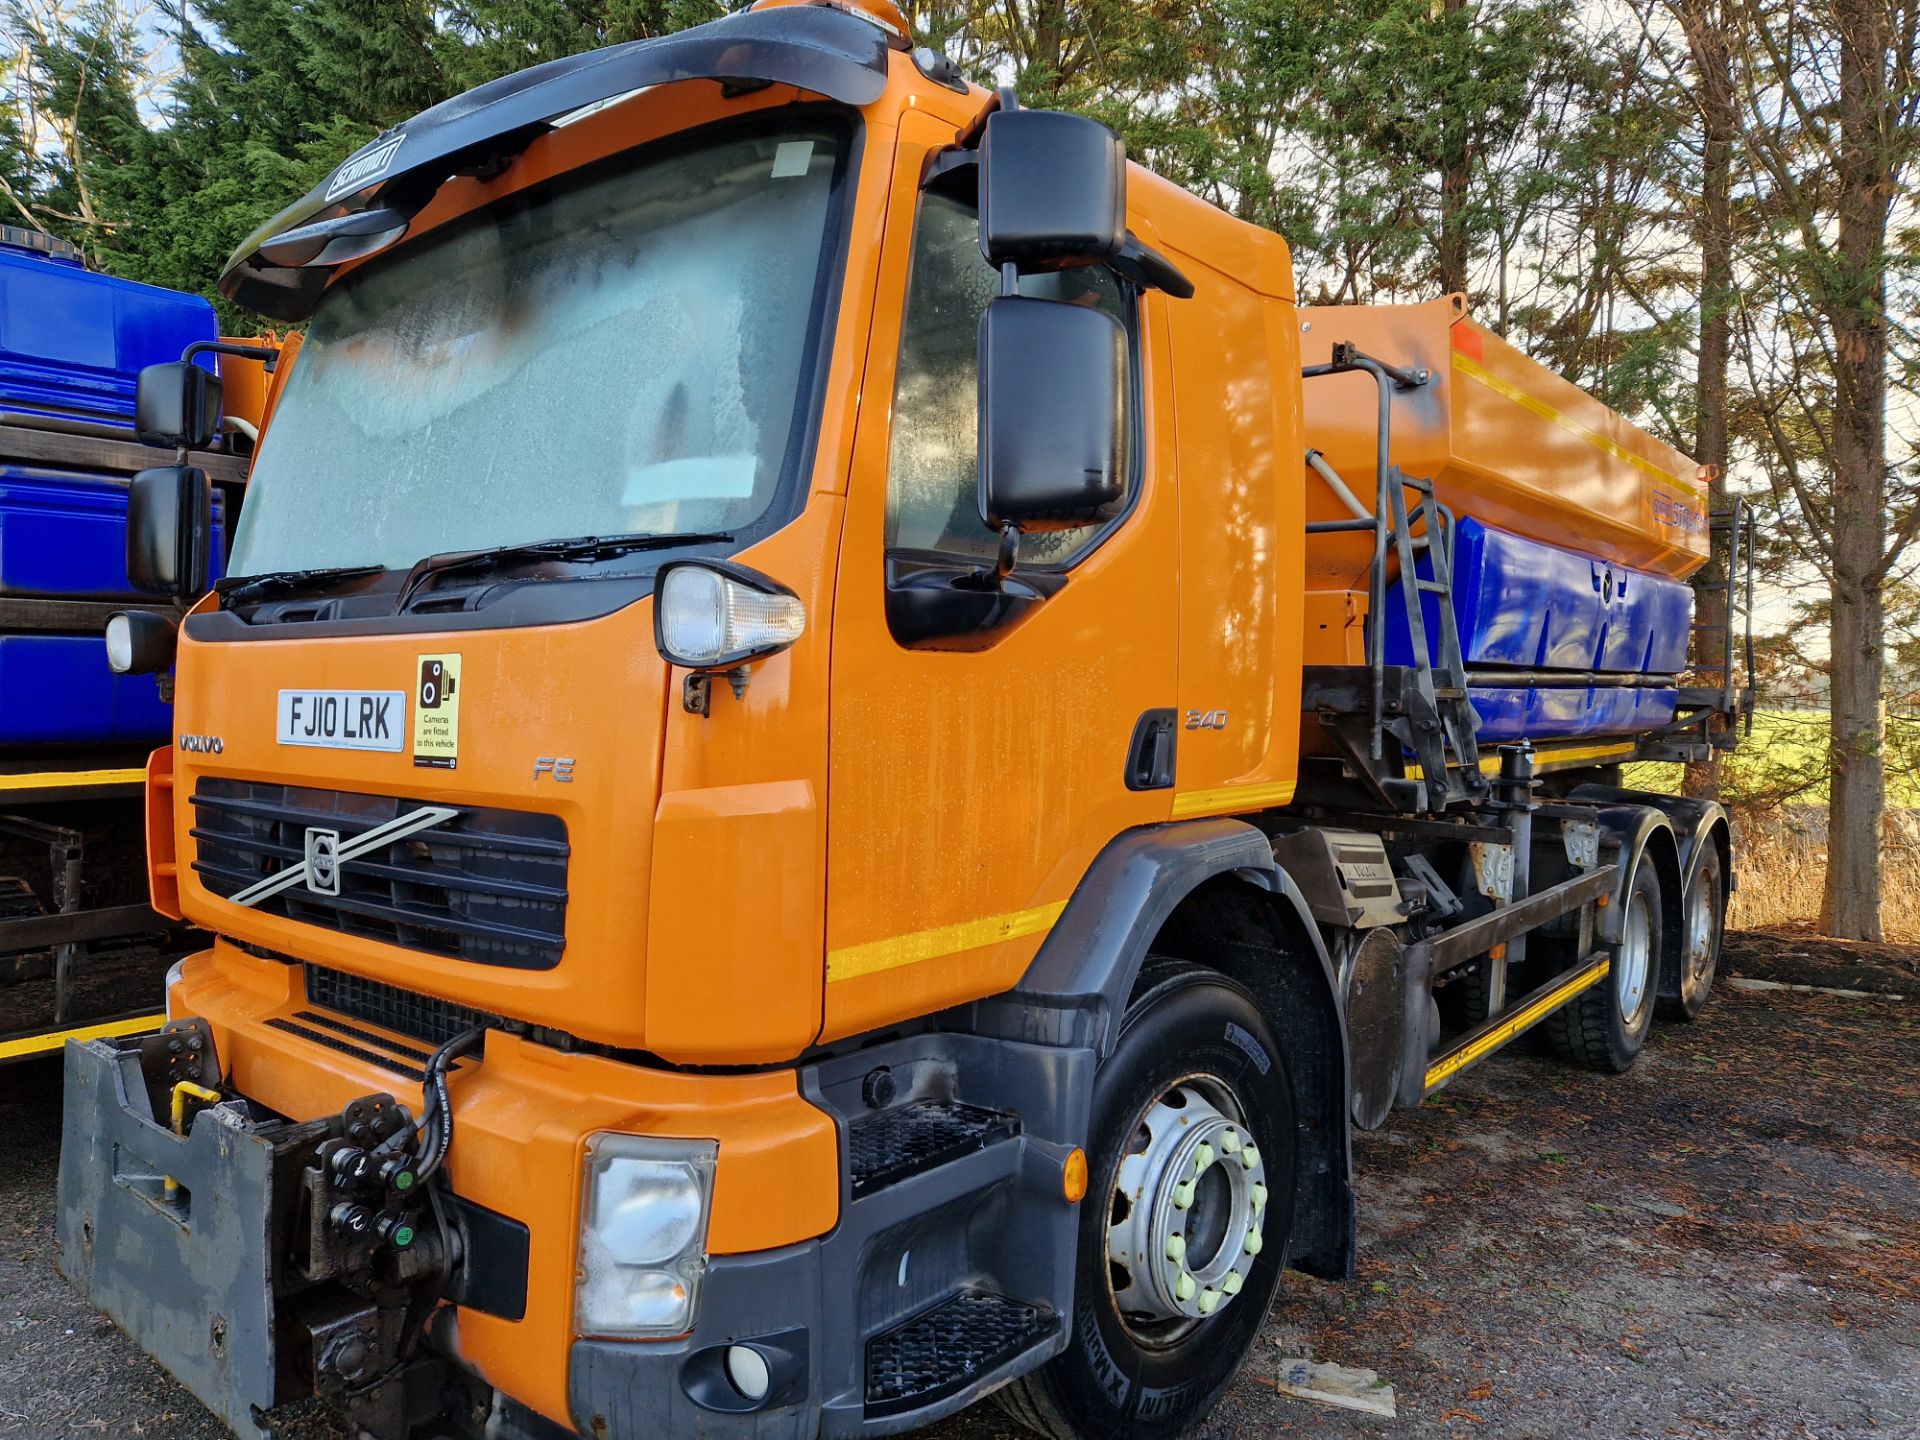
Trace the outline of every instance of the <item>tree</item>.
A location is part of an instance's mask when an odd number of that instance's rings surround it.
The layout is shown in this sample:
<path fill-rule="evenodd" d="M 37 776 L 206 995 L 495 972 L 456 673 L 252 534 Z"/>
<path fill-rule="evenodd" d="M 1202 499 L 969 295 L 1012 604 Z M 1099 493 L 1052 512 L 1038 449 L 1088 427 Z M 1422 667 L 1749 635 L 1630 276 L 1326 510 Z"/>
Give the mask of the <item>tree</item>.
<path fill-rule="evenodd" d="M 1734 58 L 1740 144 L 1764 228 L 1753 263 L 1764 283 L 1745 286 L 1737 338 L 1770 446 L 1766 468 L 1779 502 L 1793 511 L 1830 590 L 1830 842 L 1821 928 L 1841 938 L 1880 939 L 1879 843 L 1885 800 L 1882 697 L 1888 578 L 1920 528 L 1920 500 L 1911 474 L 1896 484 L 1886 427 L 1890 371 L 1898 356 L 1887 317 L 1891 281 L 1910 285 L 1916 261 L 1913 247 L 1892 244 L 1895 209 L 1912 225 L 1909 181 L 1920 144 L 1920 3 L 1909 0 L 1731 0 L 1742 31 Z M 1903 360 L 1907 403 L 1912 403 L 1912 356 Z M 1912 470 L 1911 440 L 1899 463 Z"/>

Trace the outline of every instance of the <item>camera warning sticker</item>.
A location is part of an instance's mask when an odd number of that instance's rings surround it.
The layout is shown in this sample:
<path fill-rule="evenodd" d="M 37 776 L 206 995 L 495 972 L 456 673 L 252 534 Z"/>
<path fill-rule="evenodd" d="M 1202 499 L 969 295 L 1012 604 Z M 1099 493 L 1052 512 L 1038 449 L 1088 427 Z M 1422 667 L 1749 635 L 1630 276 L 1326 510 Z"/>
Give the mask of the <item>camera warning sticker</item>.
<path fill-rule="evenodd" d="M 457 768 L 460 695 L 459 690 L 460 656 L 456 654 L 419 656 L 412 739 L 412 755 L 415 766 L 451 769 Z"/>

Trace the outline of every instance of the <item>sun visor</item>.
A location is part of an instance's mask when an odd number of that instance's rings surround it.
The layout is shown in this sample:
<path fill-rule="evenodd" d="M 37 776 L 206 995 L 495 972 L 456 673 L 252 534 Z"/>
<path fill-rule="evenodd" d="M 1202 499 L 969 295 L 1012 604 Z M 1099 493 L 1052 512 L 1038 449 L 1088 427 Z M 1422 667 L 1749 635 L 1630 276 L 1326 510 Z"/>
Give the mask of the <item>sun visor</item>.
<path fill-rule="evenodd" d="M 274 264 L 261 253 L 275 237 L 328 217 L 378 207 L 415 215 L 448 177 L 516 154 L 560 117 L 646 87 L 691 79 L 787 84 L 857 108 L 878 99 L 886 85 L 888 34 L 869 21 L 830 6 L 792 5 L 735 15 L 665 37 L 620 45 L 542 64 L 488 83 L 424 111 L 351 154 L 323 183 L 263 225 L 238 247 L 217 284 L 221 295 L 270 319 L 301 322 L 312 314 L 331 272 L 327 267 Z"/>

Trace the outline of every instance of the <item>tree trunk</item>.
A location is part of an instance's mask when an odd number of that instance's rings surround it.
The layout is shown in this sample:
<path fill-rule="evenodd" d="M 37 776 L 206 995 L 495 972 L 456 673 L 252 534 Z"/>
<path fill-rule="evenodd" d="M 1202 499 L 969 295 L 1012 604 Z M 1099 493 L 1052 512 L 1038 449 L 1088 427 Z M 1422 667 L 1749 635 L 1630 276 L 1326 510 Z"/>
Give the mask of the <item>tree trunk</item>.
<path fill-rule="evenodd" d="M 1828 283 L 1835 358 L 1832 500 L 1832 595 L 1829 855 L 1822 910 L 1822 929 L 1839 939 L 1881 939 L 1880 833 L 1884 803 L 1882 736 L 1884 648 L 1885 434 L 1887 331 L 1885 314 L 1889 163 L 1879 131 L 1889 93 L 1884 71 L 1891 36 L 1886 9 L 1878 0 L 1836 0 L 1834 11 L 1840 42 L 1837 271 Z"/>
<path fill-rule="evenodd" d="M 1728 19 L 1717 0 L 1680 0 L 1676 8 L 1690 50 L 1703 147 L 1702 194 L 1694 226 L 1701 264 L 1695 459 L 1714 470 L 1707 497 L 1710 514 L 1725 508 L 1725 473 L 1728 460 L 1727 394 L 1734 283 L 1731 191 L 1737 120 Z M 1696 578 L 1696 666 L 1699 684 L 1721 684 L 1731 670 L 1729 573 L 1715 557 Z M 1711 750 L 1707 760 L 1687 766 L 1682 789 L 1689 796 L 1715 796 L 1719 787 L 1719 751 Z M 1709 735 L 1721 733 L 1725 720 L 1713 719 Z"/>

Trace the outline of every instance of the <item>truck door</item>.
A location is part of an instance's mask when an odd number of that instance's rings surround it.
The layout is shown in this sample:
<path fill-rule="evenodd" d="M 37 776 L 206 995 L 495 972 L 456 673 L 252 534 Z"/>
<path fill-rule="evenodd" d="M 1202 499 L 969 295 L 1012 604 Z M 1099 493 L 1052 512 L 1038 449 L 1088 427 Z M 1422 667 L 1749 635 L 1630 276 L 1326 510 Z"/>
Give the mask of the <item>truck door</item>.
<path fill-rule="evenodd" d="M 977 505 L 977 334 L 980 314 L 1000 283 L 980 254 L 971 169 L 954 170 L 921 193 L 925 152 L 949 136 L 901 142 L 839 560 L 832 667 L 824 1038 L 833 1038 L 1012 987 L 1100 848 L 1122 830 L 1168 817 L 1172 778 L 1141 773 L 1135 734 L 1174 733 L 1177 533 L 1162 296 L 1141 296 L 1103 265 L 1027 280 L 1023 293 L 1110 310 L 1131 336 L 1129 487 L 1109 518 L 1080 529 L 1024 538 L 1016 574 L 1046 598 L 1008 603 L 950 582 L 992 568 L 997 542 Z"/>

